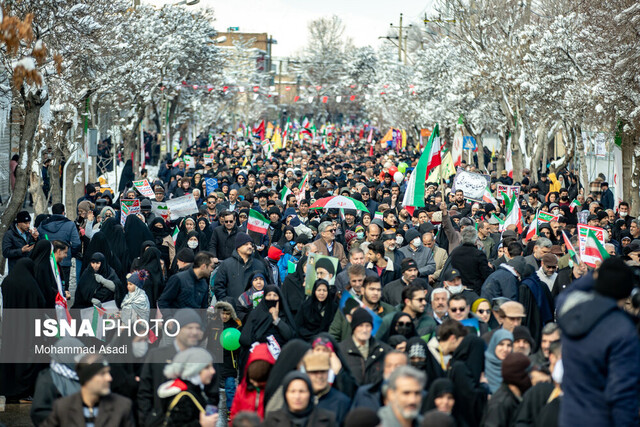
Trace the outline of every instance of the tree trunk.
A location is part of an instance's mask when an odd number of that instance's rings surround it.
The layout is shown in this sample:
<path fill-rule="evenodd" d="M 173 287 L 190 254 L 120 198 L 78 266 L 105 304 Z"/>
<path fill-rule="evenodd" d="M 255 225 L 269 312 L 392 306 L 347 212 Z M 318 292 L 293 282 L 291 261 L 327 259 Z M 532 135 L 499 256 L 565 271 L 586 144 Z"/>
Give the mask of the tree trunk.
<path fill-rule="evenodd" d="M 633 173 L 631 177 L 631 197 L 630 201 L 631 209 L 631 215 L 637 217 L 640 212 L 640 194 L 638 184 L 640 181 L 640 144 L 635 143 L 637 141 L 634 137 L 633 144 Z"/>
<path fill-rule="evenodd" d="M 576 125 L 575 127 L 572 127 L 572 132 L 576 142 L 576 151 L 575 155 L 579 163 L 579 174 L 581 183 L 584 188 L 585 196 L 589 195 L 589 184 L 587 168 L 584 149 L 585 150 L 580 126 Z"/>
<path fill-rule="evenodd" d="M 42 180 L 39 174 L 34 171 L 30 171 L 30 182 L 29 193 L 32 195 L 34 211 L 34 215 L 36 216 L 47 212 L 47 199 L 44 193 L 42 186 Z"/>
<path fill-rule="evenodd" d="M 16 170 L 16 177 L 14 190 L 5 210 L 0 218 L 0 236 L 3 236 L 21 209 L 26 196 L 29 177 L 35 151 L 32 147 L 37 126 L 41 107 L 44 105 L 48 97 L 47 93 L 39 89 L 34 93 L 30 92 L 26 94 L 21 90 L 18 98 L 22 100 L 22 107 L 24 110 L 24 121 L 21 127 L 21 135 L 18 147 L 19 158 Z M 0 256 L 0 271 L 4 271 L 4 258 Z"/>
<path fill-rule="evenodd" d="M 622 151 L 622 173 L 621 182 L 630 184 L 623 184 L 623 197 L 626 202 L 631 200 L 632 189 L 631 182 L 628 178 L 632 176 L 633 171 L 634 145 L 632 139 L 625 134 L 622 134 L 622 143 L 621 147 Z"/>

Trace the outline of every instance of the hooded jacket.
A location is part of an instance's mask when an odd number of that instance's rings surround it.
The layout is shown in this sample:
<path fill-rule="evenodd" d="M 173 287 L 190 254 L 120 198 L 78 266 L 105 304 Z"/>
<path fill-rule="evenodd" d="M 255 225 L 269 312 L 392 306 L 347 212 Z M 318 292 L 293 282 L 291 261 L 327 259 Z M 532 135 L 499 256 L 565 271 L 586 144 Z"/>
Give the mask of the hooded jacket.
<path fill-rule="evenodd" d="M 634 325 L 629 316 L 618 307 L 615 300 L 590 291 L 574 290 L 559 304 L 558 322 L 562 331 L 564 372 L 562 386 L 564 394 L 561 404 L 559 425 L 606 425 L 625 426 L 638 425 L 638 396 L 640 389 L 640 345 Z M 590 274 L 573 283 L 572 289 L 588 289 L 593 286 L 594 280 Z"/>
<path fill-rule="evenodd" d="M 63 215 L 53 215 L 43 222 L 38 229 L 39 235 L 39 239 L 45 239 L 47 235 L 49 241 L 59 240 L 64 242 L 70 246 L 67 257 L 60 262 L 61 267 L 71 267 L 71 258 L 77 254 L 78 254 L 81 248 L 81 241 L 76 227 L 73 221 L 70 220 Z"/>
<path fill-rule="evenodd" d="M 255 388 L 250 386 L 248 381 L 247 372 L 249 365 L 255 361 L 260 360 L 264 361 L 272 365 L 275 364 L 275 359 L 271 353 L 267 344 L 263 343 L 255 346 L 249 354 L 243 378 L 236 391 L 231 409 L 229 421 L 231 424 L 235 416 L 242 411 L 249 411 L 257 414 L 261 420 L 264 419 L 264 390 Z"/>
<path fill-rule="evenodd" d="M 214 283 L 214 293 L 218 301 L 224 300 L 235 304 L 239 296 L 244 292 L 246 283 L 251 275 L 255 273 L 262 273 L 266 279 L 266 283 L 273 283 L 273 278 L 264 261 L 252 255 L 246 263 L 234 249 L 233 255 L 222 262 L 215 276 Z"/>

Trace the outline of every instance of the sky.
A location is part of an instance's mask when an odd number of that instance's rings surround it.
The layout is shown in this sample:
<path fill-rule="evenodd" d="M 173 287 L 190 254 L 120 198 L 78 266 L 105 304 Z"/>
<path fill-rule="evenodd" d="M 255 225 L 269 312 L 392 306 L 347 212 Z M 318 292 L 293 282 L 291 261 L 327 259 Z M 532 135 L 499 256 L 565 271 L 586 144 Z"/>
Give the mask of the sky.
<path fill-rule="evenodd" d="M 309 21 L 324 16 L 338 15 L 346 25 L 345 35 L 351 38 L 355 46 L 369 45 L 376 47 L 381 43 L 390 41 L 379 40 L 378 37 L 387 35 L 390 23 L 398 25 L 400 13 L 403 13 L 403 26 L 411 23 L 421 25 L 424 12 L 431 13 L 433 0 L 321 0 L 201 0 L 198 5 L 188 7 L 205 7 L 214 9 L 216 19 L 215 26 L 218 31 L 223 32 L 229 27 L 239 27 L 240 32 L 266 32 L 278 41 L 273 47 L 273 56 L 289 56 L 296 53 L 305 46 L 307 38 L 307 25 Z M 146 3 L 159 4 L 168 3 L 168 0 L 142 0 Z"/>

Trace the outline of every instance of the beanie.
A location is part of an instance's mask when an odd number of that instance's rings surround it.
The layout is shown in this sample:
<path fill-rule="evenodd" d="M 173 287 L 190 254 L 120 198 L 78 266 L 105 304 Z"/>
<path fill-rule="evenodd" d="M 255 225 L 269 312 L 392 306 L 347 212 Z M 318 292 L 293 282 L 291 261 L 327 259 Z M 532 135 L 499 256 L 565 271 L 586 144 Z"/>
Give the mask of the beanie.
<path fill-rule="evenodd" d="M 531 380 L 529 376 L 530 366 L 531 368 L 531 362 L 528 357 L 521 353 L 510 353 L 502 362 L 502 366 L 501 368 L 503 381 L 504 383 L 517 386 L 522 393 L 526 392 L 531 386 Z"/>
<path fill-rule="evenodd" d="M 31 217 L 28 211 L 20 211 L 17 215 L 15 221 L 17 223 L 22 223 L 31 222 Z"/>
<path fill-rule="evenodd" d="M 109 366 L 108 362 L 103 356 L 99 356 L 90 363 L 83 362 L 82 360 L 85 360 L 86 356 L 76 365 L 76 371 L 80 384 L 83 385 L 93 378 L 96 375 L 104 368 Z"/>
<path fill-rule="evenodd" d="M 85 187 L 86 194 L 88 195 L 92 193 L 96 192 L 96 189 L 94 185 L 92 184 L 87 184 Z"/>
<path fill-rule="evenodd" d="M 136 287 L 141 288 L 143 289 L 146 281 L 148 277 L 148 274 L 146 270 L 139 270 L 128 274 L 127 278 L 127 282 L 133 283 Z"/>
<path fill-rule="evenodd" d="M 178 352 L 171 362 L 164 367 L 163 374 L 168 378 L 172 379 L 179 378 L 188 379 L 193 377 L 213 362 L 213 358 L 209 352 L 203 348 L 199 347 L 192 347 L 185 350 Z"/>
<path fill-rule="evenodd" d="M 612 257 L 603 261 L 598 271 L 598 276 L 595 282 L 594 289 L 598 294 L 618 300 L 626 298 L 630 295 L 634 285 L 634 279 L 632 270 L 620 257 Z"/>
<path fill-rule="evenodd" d="M 174 316 L 174 320 L 179 324 L 181 328 L 189 324 L 193 323 L 197 323 L 203 329 L 203 321 L 199 314 L 195 310 L 191 308 L 184 308 L 176 311 Z"/>
<path fill-rule="evenodd" d="M 252 239 L 247 233 L 239 232 L 236 237 L 236 241 L 235 246 L 236 249 L 248 243 L 253 243 Z"/>
<path fill-rule="evenodd" d="M 409 228 L 411 229 L 407 230 L 404 237 L 407 242 L 410 242 L 416 238 L 420 237 L 420 235 L 419 231 L 414 228 Z"/>
<path fill-rule="evenodd" d="M 530 332 L 528 327 L 521 325 L 513 328 L 513 338 L 514 342 L 518 340 L 523 339 L 530 343 L 532 351 L 535 347 L 535 342 Z"/>
<path fill-rule="evenodd" d="M 192 249 L 190 248 L 183 248 L 178 251 L 178 252 L 176 256 L 179 261 L 186 263 L 193 263 L 194 261 L 194 253 Z"/>
<path fill-rule="evenodd" d="M 367 323 L 373 325 L 373 319 L 370 313 L 366 309 L 362 308 L 358 308 L 352 315 L 351 327 L 352 331 L 356 329 L 360 324 Z"/>
<path fill-rule="evenodd" d="M 402 260 L 401 265 L 401 273 L 403 273 L 410 269 L 419 269 L 415 260 L 411 258 L 406 258 Z"/>

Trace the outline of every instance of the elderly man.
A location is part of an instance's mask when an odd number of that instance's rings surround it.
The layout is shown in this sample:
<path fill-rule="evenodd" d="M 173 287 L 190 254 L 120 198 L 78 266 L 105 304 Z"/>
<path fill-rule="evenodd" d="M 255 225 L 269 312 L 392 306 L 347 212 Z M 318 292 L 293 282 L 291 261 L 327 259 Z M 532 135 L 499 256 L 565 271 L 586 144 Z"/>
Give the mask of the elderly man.
<path fill-rule="evenodd" d="M 320 352 L 310 352 L 303 359 L 303 365 L 312 385 L 314 394 L 317 400 L 317 407 L 328 410 L 335 414 L 337 424 L 341 425 L 348 412 L 351 405 L 351 400 L 345 394 L 333 387 L 328 381 L 330 366 L 330 358 L 328 353 Z"/>
<path fill-rule="evenodd" d="M 437 288 L 432 291 L 430 296 L 431 308 L 431 314 L 435 321 L 438 326 L 447 318 L 448 314 L 448 302 L 451 295 L 446 289 L 442 288 Z"/>
<path fill-rule="evenodd" d="M 542 327 L 546 324 L 553 321 L 555 309 L 555 303 L 551 292 L 557 277 L 557 270 L 558 262 L 557 258 L 554 254 L 548 253 L 541 258 L 541 267 L 533 274 L 528 277 L 523 279 L 519 289 L 519 301 L 523 306 L 527 315 L 522 324 L 528 327 L 536 343 L 540 343 Z"/>
<path fill-rule="evenodd" d="M 416 263 L 418 267 L 419 276 L 426 279 L 436 271 L 436 263 L 431 248 L 424 246 L 419 231 L 412 228 L 407 231 L 404 238 L 409 244 L 399 249 L 405 258 L 412 258 Z"/>
<path fill-rule="evenodd" d="M 545 325 L 542 330 L 542 336 L 539 350 L 537 352 L 530 356 L 532 363 L 537 366 L 541 366 L 546 365 L 549 361 L 550 346 L 552 342 L 559 341 L 560 339 L 560 330 L 558 325 L 554 322 L 550 322 Z"/>
<path fill-rule="evenodd" d="M 432 232 L 425 232 L 422 236 L 422 240 L 425 247 L 430 249 L 432 252 L 436 267 L 434 272 L 428 276 L 429 282 L 431 284 L 435 283 L 439 278 L 445 265 L 448 258 L 448 254 L 446 250 L 437 246 L 435 242 L 435 238 Z"/>
<path fill-rule="evenodd" d="M 337 229 L 337 226 L 330 221 L 323 221 L 318 227 L 318 233 L 320 238 L 308 245 L 308 247 L 311 253 L 317 253 L 338 258 L 342 268 L 345 268 L 347 264 L 347 260 L 344 248 L 339 242 L 335 241 L 335 237 Z"/>
<path fill-rule="evenodd" d="M 401 366 L 391 373 L 388 381 L 387 404 L 378 410 L 378 415 L 384 427 L 391 426 L 419 426 L 422 420 L 420 413 L 422 402 L 422 392 L 426 382 L 426 375 L 422 372 L 410 366 Z"/>

